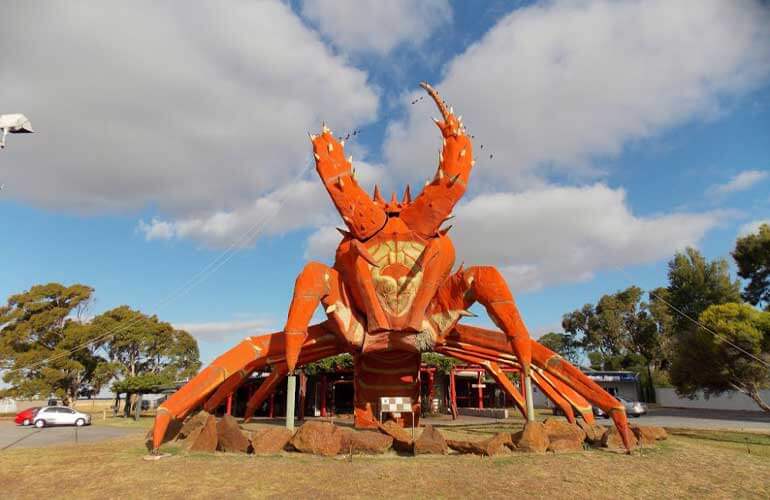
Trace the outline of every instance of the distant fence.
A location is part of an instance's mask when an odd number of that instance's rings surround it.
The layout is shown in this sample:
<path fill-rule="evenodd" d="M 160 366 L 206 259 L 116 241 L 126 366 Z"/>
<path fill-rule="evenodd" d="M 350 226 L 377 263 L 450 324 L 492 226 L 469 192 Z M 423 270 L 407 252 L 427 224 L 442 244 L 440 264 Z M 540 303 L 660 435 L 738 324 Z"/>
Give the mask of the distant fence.
<path fill-rule="evenodd" d="M 736 391 L 732 391 L 726 392 L 719 396 L 713 396 L 708 399 L 704 398 L 702 393 L 699 393 L 697 398 L 692 400 L 685 397 L 678 396 L 673 388 L 656 388 L 656 403 L 663 407 L 708 409 L 724 410 L 761 411 L 754 401 L 744 394 Z M 770 401 L 770 390 L 760 390 L 760 396 L 765 402 Z"/>

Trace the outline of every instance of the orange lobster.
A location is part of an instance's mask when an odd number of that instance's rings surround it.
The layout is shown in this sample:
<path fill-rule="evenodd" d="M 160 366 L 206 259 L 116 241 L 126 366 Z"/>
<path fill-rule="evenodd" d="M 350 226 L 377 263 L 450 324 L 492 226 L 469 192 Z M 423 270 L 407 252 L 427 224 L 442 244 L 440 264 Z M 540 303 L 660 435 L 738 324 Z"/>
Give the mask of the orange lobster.
<path fill-rule="evenodd" d="M 441 228 L 464 193 L 474 164 L 471 140 L 462 123 L 428 83 L 421 83 L 438 107 L 443 119 L 434 119 L 443 139 L 436 175 L 413 200 L 408 185 L 402 200 L 385 201 L 376 186 L 371 199 L 357 183 L 351 160 L 344 157 L 344 141 L 337 141 L 325 124 L 320 134 L 311 136 L 317 172 L 346 225 L 333 268 L 317 262 L 308 263 L 297 279 L 284 330 L 264 336 L 249 337 L 214 361 L 159 407 L 153 431 L 153 449 L 158 452 L 171 419 L 183 419 L 196 407 L 212 412 L 256 370 L 271 366 L 271 374 L 247 403 L 246 421 L 294 368 L 344 351 L 352 354 L 355 361 L 355 426 L 374 427 L 377 401 L 383 396 L 410 396 L 418 402 L 421 352 L 432 351 L 483 366 L 529 420 L 527 400 L 502 371 L 501 366 L 516 367 L 574 422 L 576 412 L 587 421 L 593 421 L 592 404 L 609 413 L 629 449 L 629 430 L 624 406 L 578 369 L 531 338 L 502 275 L 493 267 L 471 267 L 451 272 L 456 256 L 447 228 Z M 467 309 L 476 302 L 482 304 L 499 331 L 461 325 L 459 319 L 471 314 Z M 320 324 L 309 325 L 318 304 L 323 304 L 328 319 Z M 419 403 L 415 403 L 415 414 L 419 416 Z"/>

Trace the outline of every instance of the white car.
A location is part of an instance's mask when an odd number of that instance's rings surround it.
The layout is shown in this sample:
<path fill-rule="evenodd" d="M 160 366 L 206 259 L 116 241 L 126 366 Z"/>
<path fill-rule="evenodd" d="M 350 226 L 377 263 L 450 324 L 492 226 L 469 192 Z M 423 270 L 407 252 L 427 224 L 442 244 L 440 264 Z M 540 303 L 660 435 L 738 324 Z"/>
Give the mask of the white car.
<path fill-rule="evenodd" d="M 38 428 L 55 425 L 71 425 L 82 426 L 91 424 L 91 415 L 76 411 L 71 408 L 63 406 L 48 406 L 42 408 L 35 414 L 33 424 Z"/>

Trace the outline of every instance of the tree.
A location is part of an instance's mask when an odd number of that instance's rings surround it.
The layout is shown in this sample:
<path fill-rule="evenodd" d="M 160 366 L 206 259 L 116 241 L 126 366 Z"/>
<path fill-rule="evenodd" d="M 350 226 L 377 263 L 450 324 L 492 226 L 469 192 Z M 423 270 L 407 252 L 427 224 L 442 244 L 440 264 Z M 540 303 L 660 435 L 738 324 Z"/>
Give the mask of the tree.
<path fill-rule="evenodd" d="M 693 397 L 698 390 L 703 390 L 706 397 L 717 395 L 729 390 L 737 390 L 751 397 L 763 411 L 770 413 L 770 406 L 760 398 L 759 390 L 770 385 L 770 370 L 765 363 L 770 362 L 770 312 L 762 312 L 746 304 L 730 303 L 709 306 L 700 316 L 700 321 L 706 328 L 691 330 L 679 339 L 680 348 L 671 368 L 671 379 L 679 394 Z"/>
<path fill-rule="evenodd" d="M 8 395 L 29 397 L 54 395 L 67 401 L 76 399 L 78 394 L 86 387 L 94 371 L 101 360 L 96 356 L 94 346 L 87 345 L 94 333 L 83 323 L 82 319 L 94 291 L 90 287 L 78 284 L 67 287 L 57 283 L 50 283 L 45 285 L 37 285 L 24 292 L 11 296 L 5 306 L 0 308 L 0 367 L 7 370 L 2 379 L 12 386 L 2 392 Z"/>
<path fill-rule="evenodd" d="M 646 374 L 643 379 L 647 400 L 654 401 L 653 373 L 664 364 L 663 338 L 670 327 L 671 318 L 667 311 L 663 308 L 657 294 L 650 295 L 650 303 L 642 302 L 643 292 L 639 287 L 633 286 L 616 293 L 602 296 L 595 306 L 587 304 L 582 308 L 564 316 L 562 325 L 569 338 L 568 344 L 577 352 L 577 347 L 583 350 L 590 362 L 592 368 L 616 370 L 620 369 L 645 370 Z"/>
<path fill-rule="evenodd" d="M 764 306 L 766 311 L 770 311 L 770 225 L 764 223 L 757 232 L 738 239 L 732 255 L 738 267 L 738 276 L 749 281 L 742 294 L 742 298 L 753 305 Z"/>
<path fill-rule="evenodd" d="M 549 332 L 538 339 L 538 342 L 560 355 L 571 362 L 576 364 L 579 360 L 579 346 L 576 345 L 571 335 L 565 333 Z"/>
<path fill-rule="evenodd" d="M 169 383 L 180 379 L 188 378 L 196 373 L 200 367 L 198 344 L 188 332 L 174 329 L 169 323 L 159 321 L 156 316 L 148 316 L 124 305 L 103 313 L 93 319 L 89 327 L 98 335 L 114 331 L 99 344 L 104 348 L 107 361 L 102 368 L 103 379 L 109 375 L 123 380 L 148 374 L 154 374 L 165 380 Z"/>
<path fill-rule="evenodd" d="M 697 319 L 709 306 L 733 302 L 741 302 L 740 289 L 740 282 L 731 280 L 728 263 L 724 258 L 708 262 L 696 249 L 688 248 L 683 252 L 677 253 L 668 265 L 668 302 L 679 311 L 693 319 Z M 674 317 L 673 331 L 675 336 L 691 331 L 695 326 L 691 320 L 681 314 L 676 313 Z"/>

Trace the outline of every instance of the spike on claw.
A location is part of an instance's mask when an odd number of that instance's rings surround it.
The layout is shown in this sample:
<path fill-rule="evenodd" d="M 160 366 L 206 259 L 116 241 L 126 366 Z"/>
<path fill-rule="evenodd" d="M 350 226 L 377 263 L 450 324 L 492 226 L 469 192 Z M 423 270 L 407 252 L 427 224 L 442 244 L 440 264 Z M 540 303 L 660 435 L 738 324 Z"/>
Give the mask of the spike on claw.
<path fill-rule="evenodd" d="M 412 199 L 411 196 L 410 187 L 407 183 L 407 185 L 404 192 L 402 203 L 406 204 L 411 203 Z"/>

